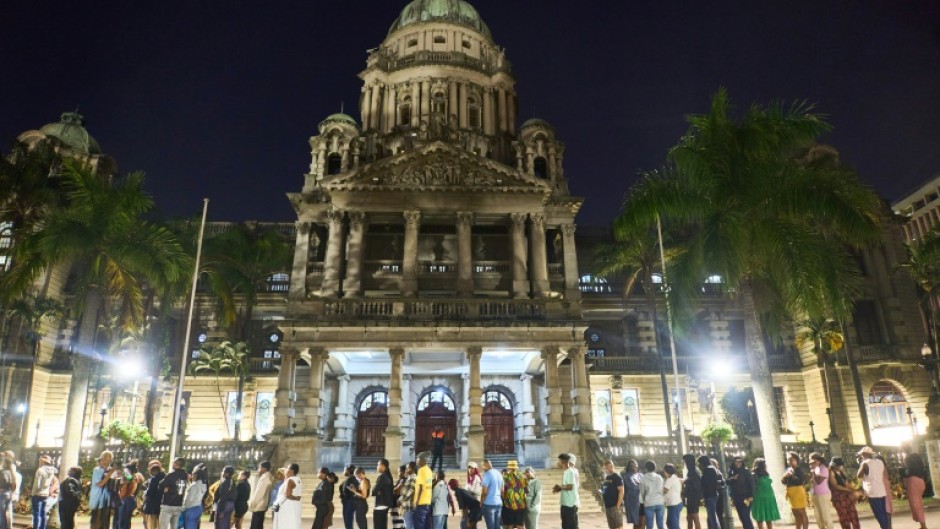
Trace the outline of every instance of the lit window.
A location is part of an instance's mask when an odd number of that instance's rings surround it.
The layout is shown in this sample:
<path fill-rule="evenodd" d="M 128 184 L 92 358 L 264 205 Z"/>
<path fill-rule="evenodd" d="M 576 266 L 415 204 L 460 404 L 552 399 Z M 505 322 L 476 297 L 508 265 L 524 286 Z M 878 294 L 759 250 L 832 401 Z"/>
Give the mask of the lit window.
<path fill-rule="evenodd" d="M 428 408 L 432 404 L 441 404 L 448 410 L 454 411 L 455 407 L 454 403 L 450 396 L 446 393 L 438 390 L 439 391 L 433 391 L 424 395 L 418 404 L 417 410 L 422 411 Z"/>
<path fill-rule="evenodd" d="M 285 273 L 275 273 L 268 277 L 266 281 L 267 283 L 267 292 L 285 292 L 289 291 L 290 276 Z"/>
<path fill-rule="evenodd" d="M 590 293 L 611 293 L 612 289 L 605 278 L 595 276 L 588 274 L 581 276 L 579 287 L 581 292 Z"/>
<path fill-rule="evenodd" d="M 904 425 L 908 424 L 909 420 L 906 414 L 909 404 L 897 386 L 891 382 L 882 380 L 873 385 L 868 397 L 868 409 L 870 421 L 872 428 Z"/>
<path fill-rule="evenodd" d="M 720 284 L 724 281 L 722 281 L 722 277 L 719 275 L 711 275 L 706 278 L 705 284 Z"/>
<path fill-rule="evenodd" d="M 359 406 L 359 411 L 364 412 L 375 406 L 387 407 L 387 393 L 384 391 L 376 391 L 364 397 Z"/>
<path fill-rule="evenodd" d="M 512 410 L 512 406 L 509 400 L 505 394 L 499 391 L 489 390 L 484 393 L 481 400 L 482 405 L 486 405 L 487 403 L 494 402 L 498 403 L 501 408 L 508 410 Z"/>
<path fill-rule="evenodd" d="M 662 284 L 663 282 L 663 278 L 662 274 L 657 273 L 653 273 L 651 276 L 652 283 L 655 284 Z"/>

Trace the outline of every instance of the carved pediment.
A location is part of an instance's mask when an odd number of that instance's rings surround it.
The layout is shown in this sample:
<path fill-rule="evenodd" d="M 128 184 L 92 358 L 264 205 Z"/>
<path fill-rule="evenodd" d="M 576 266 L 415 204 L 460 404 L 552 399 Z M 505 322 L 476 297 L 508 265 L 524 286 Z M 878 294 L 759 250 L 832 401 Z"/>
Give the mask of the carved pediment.
<path fill-rule="evenodd" d="M 550 183 L 529 177 L 511 168 L 462 150 L 452 148 L 444 144 L 435 144 L 420 150 L 402 154 L 364 166 L 355 171 L 323 182 L 323 187 L 330 190 L 375 189 L 446 190 L 455 188 L 479 190 L 484 189 L 523 192 L 550 193 Z"/>

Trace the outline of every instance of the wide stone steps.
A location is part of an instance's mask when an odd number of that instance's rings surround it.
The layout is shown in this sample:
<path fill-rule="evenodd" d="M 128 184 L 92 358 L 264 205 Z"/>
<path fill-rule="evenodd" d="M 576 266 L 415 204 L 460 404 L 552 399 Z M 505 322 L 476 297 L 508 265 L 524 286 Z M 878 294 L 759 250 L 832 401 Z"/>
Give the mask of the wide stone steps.
<path fill-rule="evenodd" d="M 542 513 L 560 513 L 560 494 L 554 494 L 550 491 L 555 484 L 560 484 L 562 479 L 562 471 L 557 469 L 536 470 L 536 473 L 543 486 Z M 311 503 L 312 494 L 319 482 L 315 474 L 300 474 L 303 492 L 302 507 L 302 517 L 307 518 L 314 518 L 316 508 Z M 592 486 L 582 478 L 582 485 L 579 491 L 581 502 L 579 513 L 602 513 L 602 506 L 594 496 Z M 466 482 L 464 469 L 444 468 L 448 480 L 455 476 L 462 483 Z M 341 520 L 342 507 L 337 484 L 337 488 L 334 493 L 334 520 Z M 369 517 L 371 517 L 375 499 L 369 498 Z M 375 471 L 368 471 L 369 479 L 374 481 Z"/>

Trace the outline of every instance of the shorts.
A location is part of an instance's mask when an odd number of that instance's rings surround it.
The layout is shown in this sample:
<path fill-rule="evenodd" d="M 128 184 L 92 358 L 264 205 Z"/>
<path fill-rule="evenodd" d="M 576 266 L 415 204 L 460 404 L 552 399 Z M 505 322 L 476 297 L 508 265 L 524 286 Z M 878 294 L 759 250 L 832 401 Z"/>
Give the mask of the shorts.
<path fill-rule="evenodd" d="M 607 523 L 609 529 L 618 529 L 624 527 L 624 519 L 623 512 L 615 506 L 613 507 L 606 507 L 605 511 Z"/>
<path fill-rule="evenodd" d="M 523 525 L 525 522 L 526 509 L 509 509 L 504 507 L 501 512 L 502 525 Z"/>

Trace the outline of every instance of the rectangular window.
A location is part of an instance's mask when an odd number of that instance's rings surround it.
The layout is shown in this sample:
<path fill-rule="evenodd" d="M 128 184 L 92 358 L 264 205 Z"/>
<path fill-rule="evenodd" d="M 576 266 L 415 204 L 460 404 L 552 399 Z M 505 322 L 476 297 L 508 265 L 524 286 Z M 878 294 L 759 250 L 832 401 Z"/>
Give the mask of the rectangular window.
<path fill-rule="evenodd" d="M 593 413 L 593 429 L 600 432 L 602 436 L 609 436 L 612 434 L 611 396 L 610 390 L 595 390 L 592 395 Z"/>
<path fill-rule="evenodd" d="M 779 428 L 783 431 L 789 431 L 786 394 L 783 387 L 774 387 L 773 389 L 777 410 Z"/>
<path fill-rule="evenodd" d="M 602 348 L 598 349 L 587 349 L 586 353 L 586 357 L 590 358 L 605 357 L 606 355 L 606 350 Z"/>
<path fill-rule="evenodd" d="M 858 336 L 858 345 L 879 345 L 884 343 L 884 339 L 875 301 L 871 300 L 863 300 L 855 303 L 853 314 L 854 325 Z"/>
<path fill-rule="evenodd" d="M 618 417 L 618 422 L 619 430 L 622 435 L 626 435 L 629 430 L 629 435 L 639 435 L 641 432 L 641 427 L 639 401 L 639 392 L 638 388 L 622 388 L 621 395 L 623 410 L 622 417 Z"/>
<path fill-rule="evenodd" d="M 227 416 L 228 436 L 230 439 L 234 437 L 234 431 L 236 419 L 238 415 L 237 408 L 237 399 L 238 393 L 235 391 L 231 391 L 227 393 Z"/>
<path fill-rule="evenodd" d="M 273 430 L 274 418 L 273 414 L 274 400 L 274 392 L 258 392 L 256 395 L 256 405 L 255 409 L 254 434 L 257 440 L 263 440 L 263 436 L 270 434 Z"/>

